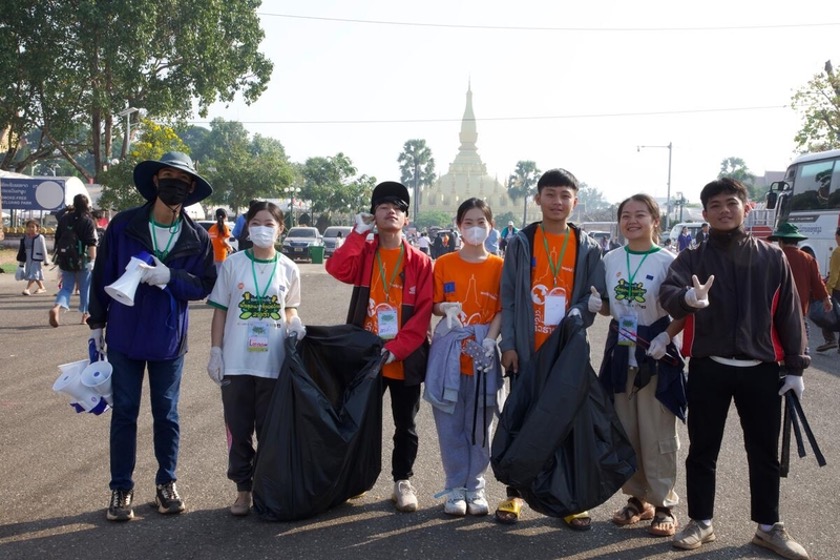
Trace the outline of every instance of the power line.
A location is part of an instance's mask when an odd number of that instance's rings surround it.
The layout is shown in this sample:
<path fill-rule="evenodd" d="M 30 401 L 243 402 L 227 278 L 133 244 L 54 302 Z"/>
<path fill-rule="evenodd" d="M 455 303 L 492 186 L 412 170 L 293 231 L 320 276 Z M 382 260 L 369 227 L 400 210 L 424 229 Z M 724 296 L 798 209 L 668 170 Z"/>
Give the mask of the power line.
<path fill-rule="evenodd" d="M 522 31 L 575 32 L 667 32 L 768 30 L 802 28 L 815 28 L 840 26 L 840 22 L 797 23 L 718 26 L 674 27 L 563 27 L 527 26 L 476 25 L 396 21 L 310 16 L 257 12 L 259 16 L 294 19 L 362 24 L 402 26 L 476 30 Z"/>
<path fill-rule="evenodd" d="M 693 109 L 666 111 L 653 111 L 585 114 L 569 115 L 527 116 L 491 117 L 475 119 L 476 122 L 495 121 L 559 120 L 603 118 L 615 118 L 649 116 L 682 115 L 724 112 L 753 111 L 787 109 L 789 105 L 771 105 L 767 106 L 720 108 Z M 414 119 L 334 120 L 256 121 L 237 121 L 243 124 L 264 125 L 313 125 L 376 124 L 427 123 L 461 122 L 463 118 L 440 118 L 436 119 Z M 193 124 L 210 124 L 211 121 L 187 121 Z"/>

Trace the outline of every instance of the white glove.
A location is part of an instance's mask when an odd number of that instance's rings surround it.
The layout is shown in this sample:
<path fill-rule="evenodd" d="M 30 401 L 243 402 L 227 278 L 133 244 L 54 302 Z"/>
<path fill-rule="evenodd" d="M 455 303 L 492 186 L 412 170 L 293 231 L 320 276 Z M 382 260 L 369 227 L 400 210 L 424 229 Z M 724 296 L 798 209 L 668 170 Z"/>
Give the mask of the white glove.
<path fill-rule="evenodd" d="M 692 279 L 693 287 L 689 288 L 685 295 L 685 301 L 687 305 L 699 309 L 707 307 L 709 304 L 708 293 L 714 281 L 714 275 L 710 275 L 706 283 L 702 285 L 696 275 L 692 275 Z"/>
<path fill-rule="evenodd" d="M 91 362 L 92 363 L 101 359 L 105 354 L 105 345 L 104 330 L 100 327 L 95 329 L 91 329 L 88 342 L 89 357 Z"/>
<path fill-rule="evenodd" d="M 440 311 L 444 313 L 447 321 L 447 325 L 448 329 L 464 327 L 459 318 L 462 311 L 462 306 L 460 302 L 444 302 L 440 304 Z"/>
<path fill-rule="evenodd" d="M 664 331 L 658 335 L 650 342 L 649 347 L 646 352 L 646 354 L 656 360 L 662 359 L 666 354 L 667 347 L 671 340 L 670 335 Z"/>
<path fill-rule="evenodd" d="M 383 355 L 387 354 L 387 359 L 386 357 L 385 365 L 393 363 L 396 359 L 395 355 L 389 351 L 385 348 L 383 348 L 381 354 Z"/>
<path fill-rule="evenodd" d="M 292 335 L 296 333 L 298 342 L 304 338 L 306 334 L 306 329 L 303 325 L 300 318 L 297 316 L 293 316 L 287 324 L 287 337 Z"/>
<path fill-rule="evenodd" d="M 374 223 L 374 215 L 366 212 L 362 212 L 355 215 L 355 231 L 360 234 L 365 234 L 373 229 Z"/>
<path fill-rule="evenodd" d="M 593 313 L 597 313 L 600 312 L 603 306 L 603 301 L 601 295 L 595 287 L 592 285 L 590 289 L 591 293 L 588 300 L 588 310 Z"/>
<path fill-rule="evenodd" d="M 144 263 L 139 265 L 144 269 L 142 279 L 143 282 L 151 285 L 160 286 L 164 286 L 169 283 L 171 276 L 170 270 L 156 256 L 152 256 L 155 262 L 155 267 Z"/>
<path fill-rule="evenodd" d="M 216 384 L 221 386 L 224 375 L 224 364 L 222 350 L 220 347 L 211 347 L 210 357 L 207 368 L 207 372 L 209 376 Z"/>
<path fill-rule="evenodd" d="M 784 378 L 783 384 L 778 394 L 783 395 L 792 389 L 800 401 L 804 390 L 804 382 L 802 376 L 788 374 Z"/>
<path fill-rule="evenodd" d="M 577 307 L 571 309 L 568 315 L 570 317 L 579 317 L 581 316 L 580 311 Z"/>
<path fill-rule="evenodd" d="M 85 265 L 85 269 L 88 271 L 92 272 L 94 268 L 94 264 L 95 264 L 93 260 L 89 260 Z"/>
<path fill-rule="evenodd" d="M 487 337 L 482 342 L 482 347 L 484 348 L 486 357 L 490 358 L 497 354 L 497 344 L 496 339 Z"/>

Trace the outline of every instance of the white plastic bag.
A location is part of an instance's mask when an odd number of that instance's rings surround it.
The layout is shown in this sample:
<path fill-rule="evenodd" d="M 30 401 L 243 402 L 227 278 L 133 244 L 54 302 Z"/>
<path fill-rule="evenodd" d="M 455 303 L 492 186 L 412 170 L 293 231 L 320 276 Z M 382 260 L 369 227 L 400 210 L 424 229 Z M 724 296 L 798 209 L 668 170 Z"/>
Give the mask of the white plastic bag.
<path fill-rule="evenodd" d="M 18 266 L 15 273 L 15 280 L 18 281 L 23 281 L 24 279 L 24 267 L 22 266 Z"/>

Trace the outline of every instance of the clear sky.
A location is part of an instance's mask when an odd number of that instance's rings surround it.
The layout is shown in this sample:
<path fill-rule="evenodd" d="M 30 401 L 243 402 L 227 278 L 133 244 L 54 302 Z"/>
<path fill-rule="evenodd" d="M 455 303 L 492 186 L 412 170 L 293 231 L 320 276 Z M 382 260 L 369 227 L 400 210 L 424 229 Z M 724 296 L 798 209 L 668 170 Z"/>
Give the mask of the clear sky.
<path fill-rule="evenodd" d="M 446 172 L 459 147 L 458 136 L 467 87 L 471 83 L 478 133 L 478 150 L 490 174 L 504 183 L 519 160 L 534 160 L 542 170 L 562 166 L 615 202 L 639 190 L 665 197 L 668 171 L 668 149 L 637 149 L 638 145 L 663 146 L 672 143 L 671 195 L 682 191 L 690 202 L 697 202 L 703 185 L 717 176 L 722 159 L 740 156 L 754 174 L 784 170 L 794 155 L 794 140 L 801 119 L 789 106 L 791 96 L 831 59 L 840 68 L 840 2 L 804 0 L 795 2 L 718 0 L 695 3 L 641 0 L 596 2 L 464 0 L 398 1 L 266 0 L 259 11 L 266 36 L 261 49 L 276 65 L 268 90 L 250 107 L 239 101 L 228 106 L 214 105 L 205 124 L 214 116 L 242 122 L 249 131 L 279 139 L 293 161 L 345 152 L 361 172 L 381 180 L 400 179 L 397 158 L 406 140 L 424 138 L 432 151 L 439 174 Z"/>

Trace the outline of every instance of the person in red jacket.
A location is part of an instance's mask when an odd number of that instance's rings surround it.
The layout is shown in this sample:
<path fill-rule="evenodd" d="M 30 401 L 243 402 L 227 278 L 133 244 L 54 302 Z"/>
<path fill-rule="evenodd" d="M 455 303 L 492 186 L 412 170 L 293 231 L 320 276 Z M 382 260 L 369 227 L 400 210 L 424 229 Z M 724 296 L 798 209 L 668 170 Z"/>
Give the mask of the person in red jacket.
<path fill-rule="evenodd" d="M 821 276 L 818 264 L 814 258 L 797 246 L 800 241 L 807 239 L 805 235 L 801 234 L 797 226 L 788 222 L 782 222 L 768 239 L 768 241 L 777 241 L 789 263 L 799 297 L 802 310 L 803 317 L 807 317 L 812 300 L 821 303 L 825 312 L 830 314 L 833 305 Z M 836 347 L 836 341 L 832 347 L 830 339 L 826 335 L 824 344 L 818 347 L 816 351 L 822 351 Z M 806 339 L 810 339 L 809 321 L 805 320 Z"/>
<path fill-rule="evenodd" d="M 375 187 L 372 196 L 370 213 L 360 213 L 355 218 L 356 225 L 341 246 L 326 263 L 326 271 L 340 281 L 354 284 L 347 321 L 379 335 L 384 341 L 383 354 L 388 353 L 382 371 L 384 391 L 389 389 L 395 430 L 392 469 L 394 484 L 392 499 L 399 511 L 412 512 L 417 510 L 417 497 L 410 480 L 419 442 L 416 430 L 416 416 L 418 412 L 429 347 L 429 329 L 433 304 L 432 262 L 428 256 L 404 241 L 402 230 L 408 222 L 409 195 L 406 186 L 396 182 L 382 182 Z M 367 237 L 375 224 L 378 233 L 368 242 Z"/>

